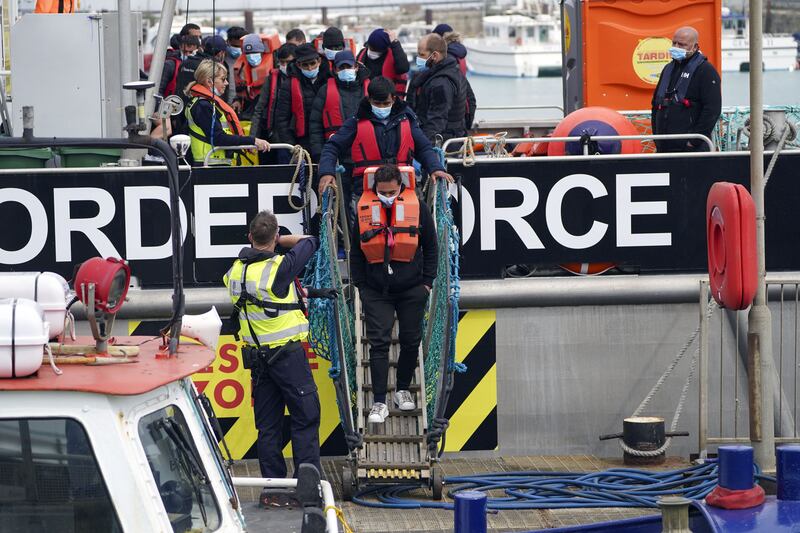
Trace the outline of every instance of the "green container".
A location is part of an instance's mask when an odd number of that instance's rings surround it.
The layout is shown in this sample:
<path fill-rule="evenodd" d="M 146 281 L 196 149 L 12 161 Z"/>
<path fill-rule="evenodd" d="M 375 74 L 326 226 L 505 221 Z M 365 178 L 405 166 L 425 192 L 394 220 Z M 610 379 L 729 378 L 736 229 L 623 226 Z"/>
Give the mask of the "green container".
<path fill-rule="evenodd" d="M 108 148 L 76 147 L 61 147 L 56 149 L 61 158 L 61 166 L 69 168 L 90 167 L 99 167 L 106 163 L 117 163 L 121 156 L 122 149 Z"/>
<path fill-rule="evenodd" d="M 45 168 L 48 162 L 53 156 L 51 148 L 4 148 L 0 150 L 0 168 L 5 169 L 40 168 Z"/>

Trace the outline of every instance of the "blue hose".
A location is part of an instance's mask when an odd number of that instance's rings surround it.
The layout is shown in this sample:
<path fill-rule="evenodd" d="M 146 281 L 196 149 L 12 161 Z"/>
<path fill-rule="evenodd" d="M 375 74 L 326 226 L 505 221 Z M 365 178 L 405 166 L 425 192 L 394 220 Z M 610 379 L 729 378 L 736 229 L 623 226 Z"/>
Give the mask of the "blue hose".
<path fill-rule="evenodd" d="M 488 497 L 488 508 L 494 510 L 513 509 L 518 510 L 537 509 L 626 507 L 657 508 L 657 498 L 667 495 L 680 495 L 695 500 L 703 499 L 717 484 L 717 461 L 709 461 L 703 464 L 675 470 L 658 472 L 621 468 L 598 472 L 585 473 L 528 471 L 491 473 L 449 477 L 444 480 L 447 485 L 454 485 L 448 491 L 448 496 L 452 499 L 457 492 L 466 490 L 487 492 Z M 364 506 L 376 508 L 412 509 L 426 508 L 443 509 L 453 509 L 453 503 L 414 499 L 407 494 L 420 485 L 375 485 L 360 491 L 353 497 L 353 502 Z M 765 479 L 760 473 L 756 468 L 756 478 Z"/>

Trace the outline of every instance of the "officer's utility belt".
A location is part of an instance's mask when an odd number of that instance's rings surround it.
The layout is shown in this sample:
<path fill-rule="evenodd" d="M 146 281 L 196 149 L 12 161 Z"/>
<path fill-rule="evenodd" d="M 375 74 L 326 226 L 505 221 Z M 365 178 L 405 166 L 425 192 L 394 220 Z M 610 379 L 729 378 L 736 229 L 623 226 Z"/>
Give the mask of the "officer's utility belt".
<path fill-rule="evenodd" d="M 251 369 L 259 365 L 270 366 L 274 364 L 289 350 L 299 343 L 299 341 L 293 340 L 280 347 L 272 348 L 265 346 L 258 347 L 249 345 L 243 346 L 241 350 L 242 356 L 242 362 L 245 369 Z"/>

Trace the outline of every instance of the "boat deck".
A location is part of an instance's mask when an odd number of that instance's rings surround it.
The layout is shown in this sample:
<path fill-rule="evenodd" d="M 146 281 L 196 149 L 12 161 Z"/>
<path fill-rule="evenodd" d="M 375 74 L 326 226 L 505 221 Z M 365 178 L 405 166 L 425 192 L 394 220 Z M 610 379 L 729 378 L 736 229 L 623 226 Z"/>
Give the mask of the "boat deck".
<path fill-rule="evenodd" d="M 343 459 L 322 459 L 325 476 L 332 484 L 336 499 L 353 531 L 361 533 L 394 532 L 444 532 L 453 530 L 453 512 L 449 510 L 433 509 L 384 509 L 370 508 L 341 501 L 341 475 Z M 525 470 L 587 472 L 623 467 L 621 459 L 605 459 L 587 455 L 571 456 L 468 457 L 444 457 L 442 464 L 446 477 L 476 473 L 521 471 Z M 653 509 L 607 508 L 603 509 L 507 510 L 488 514 L 489 531 L 527 531 L 630 518 L 656 513 Z M 260 476 L 257 460 L 237 461 L 234 470 L 236 476 Z M 682 458 L 669 458 L 665 464 L 651 469 L 656 470 L 676 469 L 689 465 Z M 240 496 L 246 507 L 257 500 L 259 491 L 255 489 L 239 489 Z M 420 489 L 417 493 L 420 498 L 425 498 L 428 491 Z"/>

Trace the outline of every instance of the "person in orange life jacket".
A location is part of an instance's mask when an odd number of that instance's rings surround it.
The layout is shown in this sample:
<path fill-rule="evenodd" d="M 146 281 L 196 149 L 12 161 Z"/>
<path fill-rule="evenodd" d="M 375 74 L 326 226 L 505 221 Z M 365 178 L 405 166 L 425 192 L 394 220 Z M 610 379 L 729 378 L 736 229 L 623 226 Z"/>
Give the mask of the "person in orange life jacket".
<path fill-rule="evenodd" d="M 237 61 L 237 100 L 240 104 L 239 115 L 242 120 L 251 120 L 262 87 L 269 75 L 269 65 L 267 48 L 258 34 L 248 34 L 243 39 L 243 57 Z"/>
<path fill-rule="evenodd" d="M 393 32 L 386 31 L 382 28 L 378 28 L 369 35 L 366 47 L 361 50 L 358 55 L 358 60 L 366 66 L 370 73 L 371 79 L 381 75 L 395 82 L 396 94 L 402 98 L 405 97 L 407 83 L 410 66 L 405 52 Z"/>
<path fill-rule="evenodd" d="M 190 122 L 189 133 L 193 138 L 192 152 L 195 153 L 195 144 L 202 143 L 206 145 L 217 146 L 255 145 L 259 151 L 267 151 L 270 147 L 268 142 L 262 139 L 244 135 L 235 112 L 222 98 L 228 81 L 226 67 L 214 60 L 206 59 L 198 67 L 195 72 L 196 82 L 192 83 L 187 87 L 186 94 L 190 99 L 190 104 L 186 111 L 191 114 L 192 120 L 202 133 L 194 132 Z M 223 117 L 227 123 L 230 132 L 226 132 L 222 122 Z M 194 160 L 195 164 L 202 165 L 203 161 Z"/>
<path fill-rule="evenodd" d="M 682 27 L 675 32 L 670 53 L 673 60 L 664 67 L 653 95 L 651 121 L 653 134 L 701 133 L 710 138 L 721 114 L 721 84 L 719 74 L 699 49 L 697 30 L 691 27 Z M 708 146 L 703 140 L 656 140 L 657 152 L 667 152 L 708 151 Z"/>
<path fill-rule="evenodd" d="M 439 178 L 453 181 L 446 171 L 432 145 L 419 127 L 416 116 L 407 103 L 395 97 L 395 84 L 383 77 L 377 77 L 370 81 L 367 97 L 362 98 L 356 116 L 346 120 L 338 131 L 328 140 L 321 153 L 319 167 L 320 180 L 319 187 L 320 195 L 325 188 L 334 184 L 337 162 L 352 161 L 351 166 L 346 166 L 346 174 L 351 176 L 352 200 L 344 196 L 345 205 L 350 207 L 348 214 L 352 222 L 354 218 L 355 204 L 362 193 L 362 178 L 365 168 L 386 163 L 394 163 L 410 166 L 415 158 L 434 179 Z"/>
<path fill-rule="evenodd" d="M 317 390 L 302 342 L 306 340 L 308 323 L 302 313 L 298 315 L 296 310 L 277 310 L 278 316 L 271 319 L 263 309 L 245 303 L 239 315 L 239 334 L 246 343 L 242 348 L 243 358 L 247 350 L 252 382 L 252 391 L 255 426 L 258 431 L 256 446 L 262 477 L 283 478 L 287 475 L 286 463 L 282 455 L 285 411 L 289 412 L 295 476 L 301 463 L 310 463 L 320 469 L 319 425 L 320 421 L 320 404 Z M 257 284 L 255 298 L 273 303 L 292 304 L 291 300 L 297 301 L 295 279 L 303 270 L 319 246 L 318 238 L 304 235 L 280 235 L 277 219 L 273 213 L 265 210 L 258 213 L 250 222 L 248 238 L 252 246 L 241 249 L 237 260 L 223 279 L 234 302 L 241 294 L 242 280 L 247 280 L 245 287 L 255 280 Z M 276 253 L 276 248 L 290 249 L 284 254 Z"/>
<path fill-rule="evenodd" d="M 177 86 L 177 78 L 182 62 L 187 58 L 195 54 L 200 46 L 200 28 L 195 24 L 188 24 L 183 27 L 178 35 L 178 43 L 176 49 L 172 50 L 168 50 L 165 60 L 159 85 L 159 94 L 163 96 L 168 96 L 174 94 L 178 94 L 184 89 Z"/>
<path fill-rule="evenodd" d="M 309 120 L 314 99 L 320 88 L 324 86 L 331 74 L 328 68 L 328 61 L 321 56 L 312 45 L 307 43 L 296 48 L 294 64 L 288 66 L 289 81 L 281 86 L 275 111 L 274 131 L 280 143 L 298 144 L 310 152 L 310 135 Z"/>
<path fill-rule="evenodd" d="M 461 41 L 461 35 L 457 32 L 452 31 L 446 33 L 442 36 L 447 44 L 448 55 L 458 60 L 459 70 L 464 77 L 464 81 L 466 88 L 466 105 L 465 124 L 467 129 L 471 129 L 474 119 L 477 107 L 476 97 L 469 81 L 466 75 L 467 73 L 466 59 L 467 52 L 466 48 Z"/>
<path fill-rule="evenodd" d="M 409 389 L 417 362 L 426 302 L 437 272 L 437 238 L 432 217 L 426 205 L 416 194 L 402 183 L 401 174 L 396 165 L 384 165 L 375 172 L 373 189 L 364 192 L 359 204 L 359 219 L 354 223 L 351 243 L 361 243 L 350 248 L 351 282 L 358 288 L 364 312 L 367 338 L 370 346 L 369 357 L 373 396 L 373 402 L 368 419 L 370 423 L 383 423 L 389 413 L 386 400 L 389 368 L 388 355 L 395 315 L 397 316 L 400 348 L 393 402 L 401 411 L 413 410 L 416 406 Z M 376 230 L 372 217 L 375 205 L 379 205 L 382 212 L 381 220 L 392 225 L 392 232 Z M 399 205 L 403 208 L 404 221 L 397 220 Z"/>
<path fill-rule="evenodd" d="M 345 42 L 343 34 L 339 28 L 331 26 L 324 31 L 322 35 L 322 51 L 328 62 L 329 69 L 332 73 L 335 68 L 333 63 L 336 54 L 345 49 Z"/>
<path fill-rule="evenodd" d="M 355 116 L 362 99 L 367 94 L 366 90 L 369 83 L 369 73 L 365 67 L 357 63 L 353 54 L 350 50 L 344 50 L 337 53 L 334 60 L 335 75 L 328 78 L 326 85 L 320 88 L 313 103 L 310 119 L 311 149 L 311 154 L 314 159 L 318 160 L 325 142 L 329 138 L 338 130 L 346 119 Z"/>
<path fill-rule="evenodd" d="M 423 36 L 417 46 L 418 55 L 416 60 L 419 70 L 412 79 L 409 85 L 407 100 L 418 116 L 421 127 L 426 136 L 432 141 L 440 134 L 446 140 L 456 137 L 466 137 L 466 81 L 460 71 L 456 60 L 447 54 L 447 44 L 441 36 L 434 33 Z"/>
<path fill-rule="evenodd" d="M 236 93 L 235 63 L 242 53 L 242 40 L 247 33 L 245 29 L 237 26 L 233 26 L 228 29 L 226 33 L 227 47 L 227 51 L 225 57 L 225 64 L 228 69 L 229 83 L 226 96 L 226 101 L 230 104 L 235 103 Z"/>
<path fill-rule="evenodd" d="M 298 46 L 305 44 L 307 42 L 305 33 L 301 29 L 297 28 L 293 28 L 286 33 L 285 40 L 285 44 L 292 44 Z"/>

